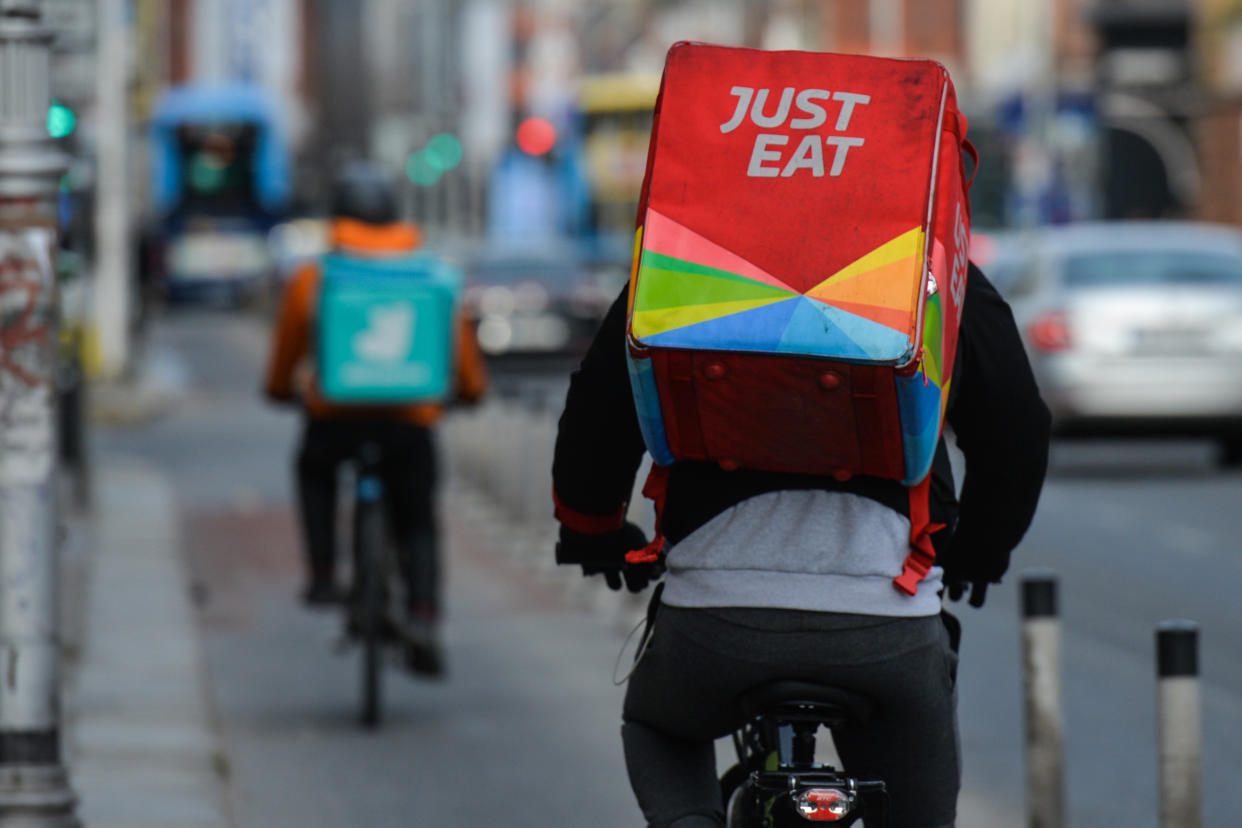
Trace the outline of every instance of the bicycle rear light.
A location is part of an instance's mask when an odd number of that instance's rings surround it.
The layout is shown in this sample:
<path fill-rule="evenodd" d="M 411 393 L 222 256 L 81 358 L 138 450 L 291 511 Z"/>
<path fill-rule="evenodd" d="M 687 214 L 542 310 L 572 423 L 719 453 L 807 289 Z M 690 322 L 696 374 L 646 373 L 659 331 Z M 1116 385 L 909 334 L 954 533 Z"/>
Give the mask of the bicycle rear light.
<path fill-rule="evenodd" d="M 799 815 L 805 820 L 815 822 L 835 822 L 849 816 L 853 806 L 852 798 L 845 792 L 837 788 L 819 787 L 805 790 L 797 795 L 796 804 Z"/>

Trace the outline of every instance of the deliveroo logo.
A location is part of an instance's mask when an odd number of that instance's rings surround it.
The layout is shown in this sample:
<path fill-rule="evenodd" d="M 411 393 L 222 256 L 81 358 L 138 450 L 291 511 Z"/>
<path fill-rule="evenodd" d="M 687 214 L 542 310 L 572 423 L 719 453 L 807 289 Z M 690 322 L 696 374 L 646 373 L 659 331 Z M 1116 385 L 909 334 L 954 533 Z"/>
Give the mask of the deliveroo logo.
<path fill-rule="evenodd" d="M 353 336 L 353 351 L 358 358 L 372 362 L 402 362 L 408 357 L 413 339 L 416 317 L 414 305 L 401 302 L 370 307 L 367 312 L 367 326 Z"/>

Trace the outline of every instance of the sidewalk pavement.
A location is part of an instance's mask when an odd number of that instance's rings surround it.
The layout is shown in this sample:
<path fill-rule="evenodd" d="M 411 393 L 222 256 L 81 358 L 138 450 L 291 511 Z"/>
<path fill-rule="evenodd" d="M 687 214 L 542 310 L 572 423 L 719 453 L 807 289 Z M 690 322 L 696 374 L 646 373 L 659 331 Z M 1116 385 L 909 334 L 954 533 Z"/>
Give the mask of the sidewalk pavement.
<path fill-rule="evenodd" d="M 206 690 L 202 650 L 181 555 L 177 512 L 170 490 L 158 473 L 133 458 L 119 457 L 97 463 L 95 514 L 75 530 L 86 532 L 90 540 L 85 563 L 81 655 L 66 696 L 66 752 L 73 786 L 80 799 L 78 813 L 87 828 L 225 828 L 231 825 L 226 785 L 227 762 L 212 723 Z"/>
<path fill-rule="evenodd" d="M 79 799 L 78 814 L 86 828 L 230 828 L 232 824 L 227 786 L 228 763 L 213 722 L 207 691 L 204 658 L 181 548 L 180 518 L 170 485 L 158 470 L 137 458 L 98 453 L 93 459 L 92 504 L 89 513 L 67 513 L 64 564 L 66 653 L 64 742 L 71 783 Z M 175 360 L 145 354 L 137 377 L 127 382 L 91 387 L 92 423 L 137 425 L 170 411 L 185 393 L 187 383 Z"/>

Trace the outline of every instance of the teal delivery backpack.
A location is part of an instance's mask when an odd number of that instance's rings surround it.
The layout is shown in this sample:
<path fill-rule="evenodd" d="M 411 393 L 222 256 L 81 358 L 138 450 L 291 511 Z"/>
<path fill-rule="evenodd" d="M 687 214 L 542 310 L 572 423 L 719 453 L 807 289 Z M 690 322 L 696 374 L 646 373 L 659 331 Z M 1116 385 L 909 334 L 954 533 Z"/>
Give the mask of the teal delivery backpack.
<path fill-rule="evenodd" d="M 318 311 L 318 367 L 322 394 L 327 401 L 349 404 L 403 404 L 445 401 L 453 392 L 455 329 L 462 291 L 462 277 L 457 267 L 429 253 L 392 258 L 361 258 L 334 254 L 324 257 Z"/>

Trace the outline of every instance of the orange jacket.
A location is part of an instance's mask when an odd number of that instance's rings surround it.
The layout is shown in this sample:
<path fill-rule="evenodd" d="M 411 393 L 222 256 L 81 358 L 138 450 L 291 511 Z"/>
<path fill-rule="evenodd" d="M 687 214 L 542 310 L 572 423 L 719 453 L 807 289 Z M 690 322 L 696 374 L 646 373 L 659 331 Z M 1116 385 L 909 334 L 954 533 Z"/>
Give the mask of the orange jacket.
<path fill-rule="evenodd" d="M 401 420 L 426 427 L 434 425 L 444 413 L 441 404 L 379 405 L 339 405 L 324 400 L 315 377 L 312 355 L 312 332 L 321 271 L 318 263 L 310 263 L 297 270 L 285 290 L 273 339 L 265 383 L 265 394 L 273 400 L 288 401 L 300 394 L 309 415 L 316 419 L 370 417 Z M 380 255 L 413 251 L 422 240 L 418 230 L 413 224 L 399 223 L 377 226 L 347 219 L 333 221 L 332 242 L 334 249 L 358 255 Z M 456 391 L 458 398 L 468 402 L 478 401 L 487 390 L 488 377 L 471 325 L 464 317 L 459 323 L 457 340 Z"/>

